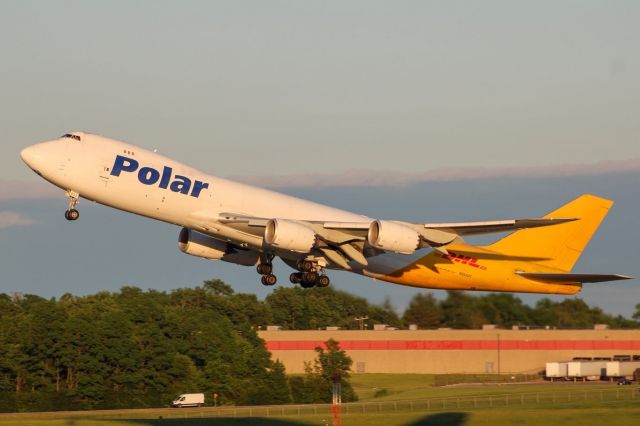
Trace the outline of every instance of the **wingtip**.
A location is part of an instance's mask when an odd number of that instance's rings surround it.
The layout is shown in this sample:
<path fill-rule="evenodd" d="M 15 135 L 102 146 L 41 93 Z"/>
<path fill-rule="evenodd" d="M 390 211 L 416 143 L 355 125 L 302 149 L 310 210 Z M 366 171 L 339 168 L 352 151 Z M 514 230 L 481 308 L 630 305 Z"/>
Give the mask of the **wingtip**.
<path fill-rule="evenodd" d="M 575 221 L 580 219 L 576 217 L 551 217 L 546 219 L 557 224 L 566 223 Z"/>
<path fill-rule="evenodd" d="M 616 274 L 615 276 L 619 278 L 617 279 L 624 280 L 635 279 L 635 277 L 621 274 Z"/>

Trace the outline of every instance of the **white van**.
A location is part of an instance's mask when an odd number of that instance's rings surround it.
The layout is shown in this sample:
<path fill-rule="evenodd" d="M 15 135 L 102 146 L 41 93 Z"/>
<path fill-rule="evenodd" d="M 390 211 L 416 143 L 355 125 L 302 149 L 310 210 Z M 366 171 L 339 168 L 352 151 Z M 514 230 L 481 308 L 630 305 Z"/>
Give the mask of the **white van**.
<path fill-rule="evenodd" d="M 181 394 L 173 401 L 171 406 L 175 408 L 190 407 L 199 407 L 204 406 L 204 393 L 194 393 L 192 394 Z"/>

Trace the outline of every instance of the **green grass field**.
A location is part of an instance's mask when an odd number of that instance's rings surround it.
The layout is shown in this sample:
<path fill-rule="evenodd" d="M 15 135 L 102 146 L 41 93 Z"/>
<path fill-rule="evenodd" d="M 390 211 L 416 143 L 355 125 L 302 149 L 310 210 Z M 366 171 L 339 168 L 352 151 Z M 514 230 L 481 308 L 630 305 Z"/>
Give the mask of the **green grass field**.
<path fill-rule="evenodd" d="M 361 402 L 378 401 L 385 401 L 463 396 L 468 395 L 484 395 L 505 393 L 566 392 L 587 390 L 591 392 L 599 390 L 609 390 L 616 387 L 616 384 L 600 382 L 585 383 L 557 382 L 553 383 L 547 382 L 539 382 L 523 384 L 477 384 L 455 385 L 443 387 L 433 387 L 434 375 L 390 374 L 362 374 L 352 376 L 352 384 Z M 373 397 L 379 389 L 386 389 L 386 396 Z"/>
<path fill-rule="evenodd" d="M 640 424 L 640 408 L 637 403 L 633 404 L 626 403 L 609 403 L 599 406 L 551 406 L 515 410 L 502 408 L 494 409 L 439 411 L 416 413 L 418 412 L 343 415 L 342 424 L 346 426 L 355 425 L 441 425 L 461 426 L 531 425 L 599 425 L 606 424 L 620 426 Z M 43 426 L 151 426 L 171 425 L 200 426 L 238 426 L 242 425 L 253 426 L 272 426 L 318 425 L 331 424 L 331 417 L 327 415 L 304 415 L 266 418 L 190 418 L 158 419 L 157 417 L 149 419 L 100 419 L 84 418 L 50 419 L 45 416 L 28 419 L 1 419 L 0 425 Z"/>
<path fill-rule="evenodd" d="M 432 386 L 434 376 L 420 375 L 365 374 L 353 376 L 353 385 L 361 400 L 358 404 L 343 405 L 342 425 L 355 425 L 532 425 L 548 424 L 559 425 L 629 425 L 640 425 L 640 389 L 637 385 L 621 387 L 609 383 L 587 384 L 554 384 L 472 385 L 441 387 Z M 328 406 L 285 407 L 226 407 L 224 411 L 211 408 L 174 410 L 167 409 L 123 410 L 103 412 L 63 413 L 48 413 L 0 414 L 0 426 L 18 425 L 25 426 L 145 426 L 176 425 L 195 426 L 216 425 L 269 425 L 282 426 L 331 424 L 331 415 Z M 385 389 L 386 395 L 375 397 L 381 389 Z"/>

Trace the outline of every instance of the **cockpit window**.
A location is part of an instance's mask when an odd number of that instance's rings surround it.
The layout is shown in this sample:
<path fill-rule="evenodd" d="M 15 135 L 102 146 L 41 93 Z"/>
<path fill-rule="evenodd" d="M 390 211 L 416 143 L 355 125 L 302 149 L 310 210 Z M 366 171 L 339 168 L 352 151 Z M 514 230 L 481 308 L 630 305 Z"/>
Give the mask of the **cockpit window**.
<path fill-rule="evenodd" d="M 65 134 L 61 137 L 64 138 L 69 138 L 74 139 L 78 141 L 82 141 L 81 140 L 80 136 L 71 134 Z"/>

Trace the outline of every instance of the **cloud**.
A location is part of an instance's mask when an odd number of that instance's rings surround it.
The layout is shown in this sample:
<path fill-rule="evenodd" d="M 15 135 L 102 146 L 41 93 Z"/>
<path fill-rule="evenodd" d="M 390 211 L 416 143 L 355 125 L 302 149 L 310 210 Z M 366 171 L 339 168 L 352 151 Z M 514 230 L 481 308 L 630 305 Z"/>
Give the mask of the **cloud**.
<path fill-rule="evenodd" d="M 387 171 L 361 170 L 351 170 L 336 174 L 309 174 L 255 177 L 235 177 L 234 179 L 245 183 L 274 188 L 315 187 L 393 187 L 426 182 L 475 180 L 501 178 L 531 178 L 585 176 L 640 172 L 640 159 L 612 160 L 586 164 L 569 164 L 544 166 L 482 168 L 444 168 L 415 173 Z"/>
<path fill-rule="evenodd" d="M 26 199 L 34 199 L 53 198 L 61 195 L 61 190 L 46 182 L 33 182 L 11 181 L 0 181 L 0 201 Z"/>
<path fill-rule="evenodd" d="M 333 174 L 308 174 L 265 176 L 234 176 L 229 179 L 249 184 L 272 188 L 339 187 L 394 187 L 426 182 L 458 181 L 503 178 L 531 178 L 587 176 L 640 172 L 640 158 L 625 160 L 610 160 L 593 163 L 552 165 L 547 166 L 507 167 L 486 168 L 480 167 L 442 168 L 413 173 L 387 170 L 377 170 L 355 169 Z M 43 199 L 63 196 L 60 189 L 46 182 L 0 181 L 0 201 L 26 199 Z"/>
<path fill-rule="evenodd" d="M 36 222 L 26 217 L 14 212 L 6 211 L 0 211 L 0 229 L 8 228 L 15 226 L 25 226 L 34 224 Z"/>

